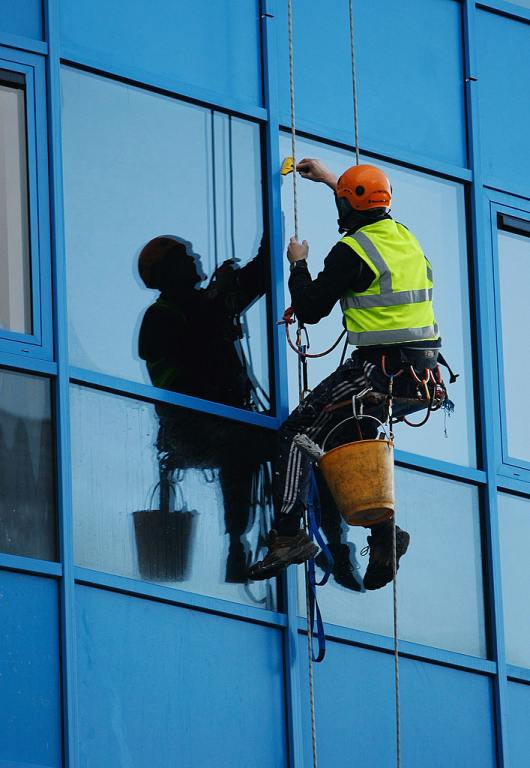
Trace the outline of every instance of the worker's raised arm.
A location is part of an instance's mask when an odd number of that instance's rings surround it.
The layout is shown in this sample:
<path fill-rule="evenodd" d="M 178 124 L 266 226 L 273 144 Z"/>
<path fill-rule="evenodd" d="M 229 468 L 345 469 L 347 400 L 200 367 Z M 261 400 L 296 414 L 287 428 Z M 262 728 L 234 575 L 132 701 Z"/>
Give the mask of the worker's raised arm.
<path fill-rule="evenodd" d="M 320 182 L 325 184 L 335 192 L 338 180 L 336 175 L 331 172 L 322 162 L 317 159 L 309 158 L 304 158 L 297 163 L 296 169 L 303 178 L 316 182 Z"/>

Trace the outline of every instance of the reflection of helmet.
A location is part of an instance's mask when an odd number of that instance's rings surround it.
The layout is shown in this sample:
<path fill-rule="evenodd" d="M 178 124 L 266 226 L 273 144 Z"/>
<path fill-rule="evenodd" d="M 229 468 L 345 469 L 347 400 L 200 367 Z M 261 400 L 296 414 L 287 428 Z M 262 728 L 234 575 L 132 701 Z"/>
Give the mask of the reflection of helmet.
<path fill-rule="evenodd" d="M 159 288 L 156 282 L 153 268 L 162 261 L 169 252 L 176 249 L 180 251 L 185 250 L 183 245 L 174 239 L 166 236 L 158 236 L 149 241 L 144 247 L 139 255 L 138 264 L 138 268 L 140 276 L 145 284 L 149 288 Z"/>
<path fill-rule="evenodd" d="M 353 210 L 360 211 L 366 211 L 377 208 L 389 209 L 391 204 L 391 185 L 385 173 L 376 167 L 366 164 L 349 167 L 339 178 L 336 189 L 336 196 L 338 201 L 345 198 Z"/>

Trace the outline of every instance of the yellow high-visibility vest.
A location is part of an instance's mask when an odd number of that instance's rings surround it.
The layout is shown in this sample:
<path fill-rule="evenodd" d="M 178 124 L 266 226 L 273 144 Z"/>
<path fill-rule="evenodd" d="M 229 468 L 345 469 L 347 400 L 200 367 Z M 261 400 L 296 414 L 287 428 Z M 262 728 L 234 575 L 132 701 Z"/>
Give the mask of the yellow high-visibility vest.
<path fill-rule="evenodd" d="M 368 265 L 376 276 L 367 290 L 360 293 L 348 290 L 341 299 L 344 321 L 350 343 L 357 346 L 385 345 L 438 339 L 438 328 L 435 318 L 432 301 L 433 281 L 432 268 L 416 238 L 402 225 L 391 219 L 384 219 L 361 228 L 353 234 L 345 236 L 341 241 L 353 249 Z"/>

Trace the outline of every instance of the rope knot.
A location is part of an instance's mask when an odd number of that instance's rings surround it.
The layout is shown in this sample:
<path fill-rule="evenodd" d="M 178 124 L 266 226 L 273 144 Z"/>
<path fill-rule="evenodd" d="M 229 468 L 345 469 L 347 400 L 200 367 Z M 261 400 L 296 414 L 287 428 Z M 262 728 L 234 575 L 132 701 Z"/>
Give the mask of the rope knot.
<path fill-rule="evenodd" d="M 295 321 L 294 316 L 295 312 L 293 307 L 289 307 L 285 310 L 281 319 L 277 321 L 277 325 L 286 325 L 293 324 Z"/>

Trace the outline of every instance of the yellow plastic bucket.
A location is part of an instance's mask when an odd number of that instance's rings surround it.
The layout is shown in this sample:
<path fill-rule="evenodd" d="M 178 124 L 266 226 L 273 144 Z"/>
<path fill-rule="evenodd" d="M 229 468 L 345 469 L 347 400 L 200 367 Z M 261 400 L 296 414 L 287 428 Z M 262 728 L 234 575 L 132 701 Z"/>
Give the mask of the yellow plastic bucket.
<path fill-rule="evenodd" d="M 392 439 L 368 439 L 345 444 L 337 447 L 323 454 L 319 461 L 319 465 L 337 506 L 347 524 L 358 526 L 371 526 L 393 516 L 395 506 L 394 477 L 394 453 Z"/>

